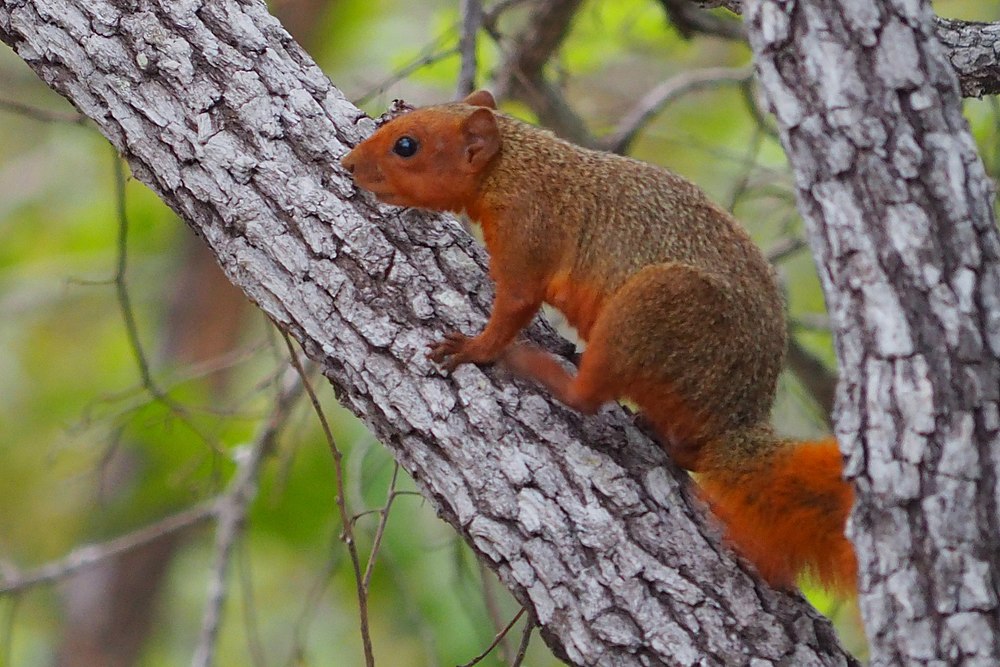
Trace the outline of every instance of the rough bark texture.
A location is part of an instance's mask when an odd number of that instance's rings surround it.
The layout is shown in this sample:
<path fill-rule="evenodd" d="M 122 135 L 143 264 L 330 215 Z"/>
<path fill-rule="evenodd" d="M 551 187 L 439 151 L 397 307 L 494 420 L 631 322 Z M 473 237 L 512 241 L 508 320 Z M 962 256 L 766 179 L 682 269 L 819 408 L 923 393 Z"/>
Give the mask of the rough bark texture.
<path fill-rule="evenodd" d="M 957 73 L 962 94 L 968 97 L 976 97 L 1000 93 L 1000 23 L 990 23 L 956 20 L 934 17 L 934 34 L 945 47 L 945 55 Z M 742 13 L 746 3 L 742 0 L 691 0 L 694 4 L 707 8 L 723 7 L 737 14 Z"/>
<path fill-rule="evenodd" d="M 92 119 L 129 162 L 136 176 L 150 186 L 204 238 L 230 277 L 282 327 L 293 333 L 321 366 L 343 403 L 368 422 L 439 510 L 541 622 L 544 637 L 557 654 L 580 665 L 743 664 L 826 665 L 849 664 L 827 623 L 797 597 L 773 592 L 754 581 L 719 548 L 665 457 L 616 408 L 586 420 L 496 373 L 466 366 L 447 378 L 423 358 L 426 344 L 451 327 L 473 332 L 483 325 L 490 296 L 482 252 L 453 219 L 382 208 L 355 190 L 335 161 L 373 125 L 345 100 L 258 1 L 7 0 L 0 5 L 0 36 L 47 82 Z"/>
<path fill-rule="evenodd" d="M 969 97 L 1000 94 L 1000 23 L 990 23 L 970 22 L 935 18 L 935 35 L 945 47 L 947 57 L 958 76 L 962 94 Z"/>
<path fill-rule="evenodd" d="M 1000 242 L 992 210 L 993 193 L 963 116 L 955 75 L 933 33 L 933 18 L 926 2 L 878 0 L 749 0 L 746 20 L 761 83 L 778 121 L 783 142 L 795 170 L 800 210 L 806 218 L 835 332 L 841 376 L 837 430 L 859 493 L 851 531 L 860 559 L 862 608 L 871 643 L 873 665 L 1000 665 L 998 465 L 1000 458 Z"/>

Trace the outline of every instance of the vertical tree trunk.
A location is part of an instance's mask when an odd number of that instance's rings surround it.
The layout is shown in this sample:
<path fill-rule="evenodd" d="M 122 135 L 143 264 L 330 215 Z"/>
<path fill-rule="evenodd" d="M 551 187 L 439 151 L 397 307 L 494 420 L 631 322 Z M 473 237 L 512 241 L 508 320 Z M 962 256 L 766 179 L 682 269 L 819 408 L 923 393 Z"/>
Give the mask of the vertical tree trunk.
<path fill-rule="evenodd" d="M 1000 262 L 1000 243 L 992 209 L 993 192 L 962 114 L 956 78 L 933 34 L 929 3 L 880 0 L 746 0 L 747 26 L 762 87 L 778 121 L 782 140 L 795 172 L 799 205 L 808 226 L 836 336 L 836 348 L 841 369 L 837 431 L 859 494 L 850 531 L 858 550 L 861 572 L 861 601 L 875 664 L 1000 664 L 1000 619 L 997 594 L 1000 562 L 997 467 L 1000 456 Z"/>

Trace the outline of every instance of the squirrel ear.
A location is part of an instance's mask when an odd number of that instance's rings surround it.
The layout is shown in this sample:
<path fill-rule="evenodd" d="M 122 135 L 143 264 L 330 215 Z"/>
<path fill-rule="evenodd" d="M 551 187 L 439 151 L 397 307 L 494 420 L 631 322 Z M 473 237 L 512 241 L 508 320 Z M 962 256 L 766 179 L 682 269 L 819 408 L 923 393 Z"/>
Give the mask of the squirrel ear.
<path fill-rule="evenodd" d="M 477 108 L 465 118 L 462 124 L 462 129 L 465 141 L 465 158 L 468 171 L 477 172 L 483 169 L 500 150 L 500 134 L 496 119 L 492 111 L 487 108 Z"/>
<path fill-rule="evenodd" d="M 496 109 L 497 107 L 494 97 L 489 91 L 481 89 L 470 94 L 462 102 L 472 106 L 485 107 L 492 109 Z"/>

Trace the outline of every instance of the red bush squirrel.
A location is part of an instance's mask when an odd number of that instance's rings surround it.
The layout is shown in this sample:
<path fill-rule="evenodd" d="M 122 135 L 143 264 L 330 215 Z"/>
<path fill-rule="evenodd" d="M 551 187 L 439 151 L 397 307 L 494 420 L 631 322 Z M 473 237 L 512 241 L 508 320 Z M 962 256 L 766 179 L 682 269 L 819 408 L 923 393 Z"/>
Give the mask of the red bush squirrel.
<path fill-rule="evenodd" d="M 577 147 L 535 127 L 498 112 L 492 95 L 482 90 L 460 102 L 418 109 L 387 122 L 341 161 L 358 184 L 389 204 L 466 213 L 482 226 L 497 296 L 486 328 L 472 339 L 454 332 L 432 346 L 428 356 L 450 370 L 461 364 L 501 361 L 518 374 L 536 379 L 566 405 L 593 414 L 603 403 L 623 397 L 632 400 L 649 419 L 675 462 L 696 473 L 705 497 L 726 527 L 727 537 L 771 585 L 788 589 L 805 569 L 829 586 L 851 590 L 856 579 L 856 560 L 843 532 L 854 494 L 841 477 L 842 461 L 834 440 L 798 444 L 777 438 L 768 422 L 786 342 L 782 302 L 770 266 L 744 230 L 695 185 L 671 172 L 633 159 Z M 573 376 L 551 354 L 513 339 L 545 302 L 560 310 L 588 344 Z"/>

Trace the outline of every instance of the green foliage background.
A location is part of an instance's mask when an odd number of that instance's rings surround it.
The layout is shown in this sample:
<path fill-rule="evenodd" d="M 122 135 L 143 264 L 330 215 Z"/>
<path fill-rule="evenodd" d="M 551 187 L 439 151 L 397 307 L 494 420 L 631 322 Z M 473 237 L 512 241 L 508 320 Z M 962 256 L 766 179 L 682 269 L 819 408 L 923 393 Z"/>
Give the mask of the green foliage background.
<path fill-rule="evenodd" d="M 77 545 L 118 535 L 220 492 L 234 469 L 231 454 L 249 441 L 274 400 L 276 373 L 287 356 L 282 342 L 258 313 L 248 315 L 226 392 L 213 391 L 206 370 L 163 363 L 163 328 L 188 229 L 142 185 L 127 183 L 128 283 L 141 338 L 155 381 L 187 412 L 188 424 L 143 388 L 112 283 L 118 256 L 112 149 L 88 124 L 43 122 L 0 105 L 0 566 L 27 568 L 62 556 Z M 335 509 L 331 457 L 310 408 L 302 401 L 264 470 L 261 489 L 236 554 L 218 664 L 298 665 L 362 665 L 354 584 Z M 495 635 L 483 591 L 496 598 L 504 621 L 518 608 L 418 495 L 397 498 L 373 578 L 371 608 L 376 658 L 390 666 L 460 664 L 478 654 Z M 635 145 L 634 155 L 672 168 L 702 185 L 720 202 L 731 204 L 765 249 L 786 234 L 802 234 L 781 146 L 758 130 L 735 86 L 688 95 L 661 114 Z M 338 0 L 325 16 L 322 45 L 312 51 L 335 84 L 375 115 L 397 96 L 419 104 L 453 97 L 458 59 L 428 57 L 455 48 L 457 8 L 455 1 Z M 569 96 L 597 134 L 608 131 L 647 89 L 675 73 L 698 67 L 743 65 L 750 59 L 746 48 L 707 37 L 686 41 L 666 24 L 659 4 L 650 0 L 587 3 L 559 60 Z M 187 664 L 198 633 L 212 553 L 212 529 L 207 525 L 191 533 L 171 566 L 142 666 Z M 50 665 L 60 634 L 59 588 L 48 586 L 0 599 L 0 665 Z M 335 405 L 331 392 L 317 380 L 346 458 L 348 497 L 353 513 L 382 507 L 393 472 L 392 458 L 358 423 Z M 0 100 L 73 115 L 6 47 L 0 49 Z M 807 251 L 782 264 L 792 317 L 807 324 L 823 316 L 822 298 Z M 775 416 L 781 430 L 802 436 L 823 432 L 822 420 L 792 379 L 787 381 Z M 967 102 L 967 111 L 991 174 L 1000 173 L 1000 133 L 995 100 Z M 1000 20 L 998 0 L 953 0 L 934 4 L 939 15 L 982 20 Z M 801 326 L 801 341 L 832 365 L 829 335 L 820 328 Z M 839 610 L 848 642 L 861 647 L 851 605 L 818 599 L 830 612 Z M 496 46 L 484 38 L 480 47 L 482 84 L 501 59 Z M 362 554 L 367 554 L 378 515 L 368 514 L 356 523 Z M 559 664 L 536 637 L 526 665 Z M 434 61 L 396 82 L 392 73 L 423 59 Z"/>

